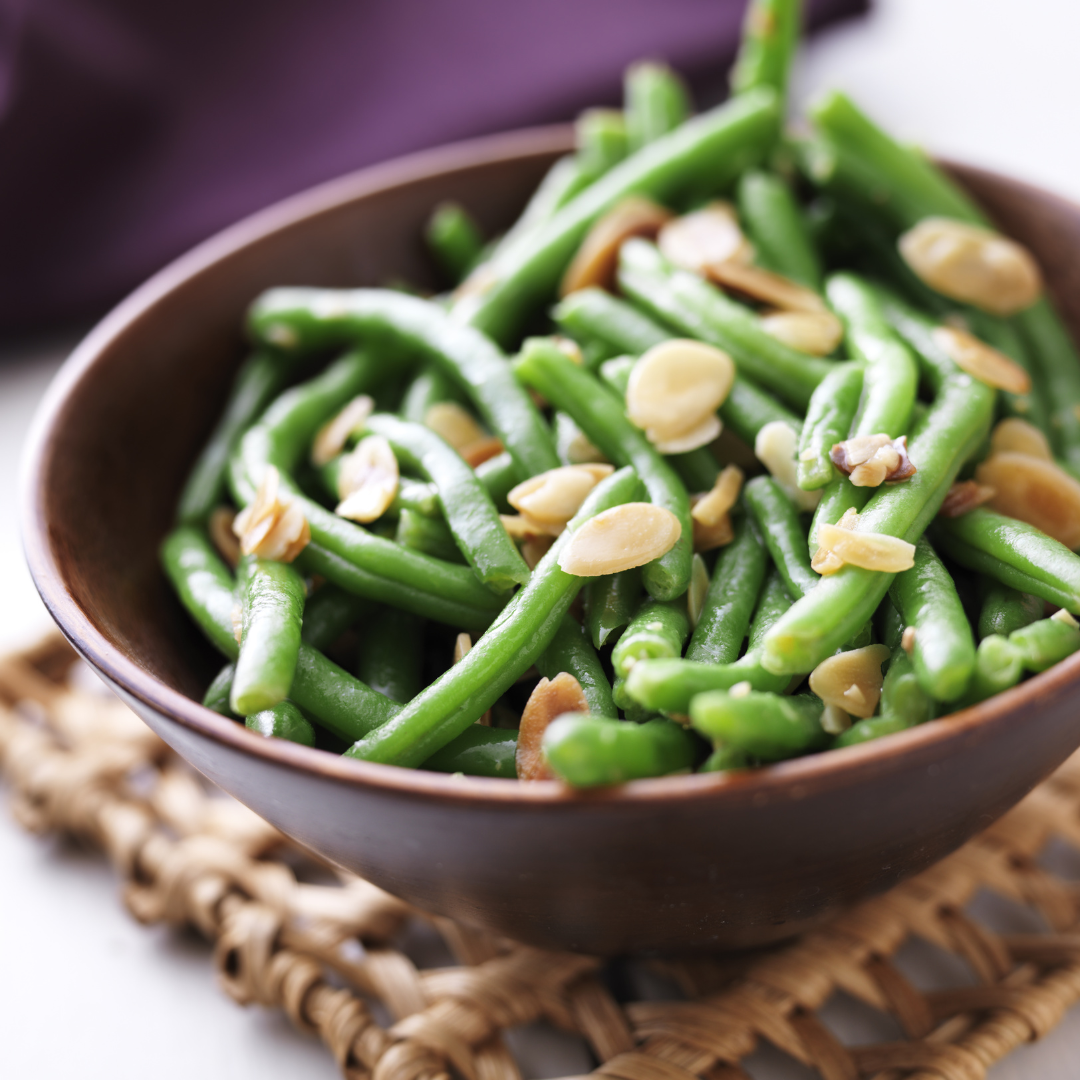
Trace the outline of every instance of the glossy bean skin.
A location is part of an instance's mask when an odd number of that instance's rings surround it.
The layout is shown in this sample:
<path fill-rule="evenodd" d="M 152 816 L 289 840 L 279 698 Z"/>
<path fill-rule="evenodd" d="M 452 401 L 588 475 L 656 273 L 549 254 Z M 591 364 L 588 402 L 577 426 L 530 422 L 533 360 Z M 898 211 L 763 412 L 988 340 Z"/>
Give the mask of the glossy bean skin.
<path fill-rule="evenodd" d="M 803 6 L 801 0 L 751 0 L 745 13 L 741 45 L 731 77 L 732 91 L 737 94 L 745 93 L 762 86 L 772 87 L 783 97 L 786 93 L 792 62 L 800 37 Z"/>
<path fill-rule="evenodd" d="M 575 123 L 576 158 L 583 173 L 590 177 L 590 181 L 606 173 L 624 159 L 630 150 L 626 120 L 622 112 L 612 109 L 587 109 L 579 115 Z"/>
<path fill-rule="evenodd" d="M 476 466 L 475 470 L 477 477 L 484 486 L 495 505 L 502 513 L 510 510 L 506 500 L 509 492 L 518 483 L 518 474 L 512 458 L 506 451 Z"/>
<path fill-rule="evenodd" d="M 303 714 L 292 702 L 282 701 L 275 705 L 248 715 L 245 720 L 245 728 L 265 737 L 279 738 L 310 747 L 315 745 L 315 732 L 311 724 Z"/>
<path fill-rule="evenodd" d="M 983 638 L 978 647 L 975 667 L 967 692 L 961 704 L 966 707 L 975 704 L 1015 686 L 1023 676 L 1023 660 L 1021 651 L 1006 638 L 996 634 Z"/>
<path fill-rule="evenodd" d="M 581 687 L 591 714 L 613 718 L 618 715 L 613 702 L 611 686 L 596 650 L 591 643 L 586 631 L 571 614 L 566 614 L 549 644 L 536 660 L 536 667 L 542 676 L 553 679 L 561 672 L 566 672 L 574 676 Z"/>
<path fill-rule="evenodd" d="M 411 549 L 450 563 L 467 564 L 466 557 L 460 549 L 453 534 L 442 517 L 430 518 L 405 508 L 399 514 L 397 527 L 394 534 L 395 542 Z"/>
<path fill-rule="evenodd" d="M 584 580 L 563 572 L 557 563 L 561 553 L 580 524 L 606 509 L 637 498 L 642 487 L 634 470 L 627 468 L 614 473 L 593 489 L 574 518 L 535 568 L 527 585 L 519 591 L 465 656 L 406 705 L 397 716 L 353 745 L 347 756 L 411 767 L 424 761 L 480 717 L 536 659 L 550 643 Z"/>
<path fill-rule="evenodd" d="M 775 481 L 770 476 L 759 476 L 748 482 L 743 488 L 743 499 L 749 513 L 753 516 L 773 562 L 783 578 L 788 592 L 797 600 L 813 590 L 821 580 L 818 574 L 811 568 L 806 536 L 794 505 Z"/>
<path fill-rule="evenodd" d="M 642 708 L 671 716 L 685 717 L 695 696 L 713 690 L 727 690 L 741 683 L 748 683 L 753 690 L 780 694 L 784 692 L 790 681 L 789 677 L 765 671 L 754 652 L 730 663 L 710 663 L 677 658 L 665 659 L 642 659 L 633 666 L 626 680 L 625 689 L 627 695 Z"/>
<path fill-rule="evenodd" d="M 697 695 L 690 703 L 690 716 L 693 727 L 705 737 L 739 749 L 763 761 L 777 761 L 827 746 L 831 739 L 821 726 L 820 719 L 823 708 L 821 701 L 809 695 L 787 697 L 776 694 L 752 691 L 740 696 L 733 695 L 723 689 Z"/>
<path fill-rule="evenodd" d="M 493 728 L 474 724 L 428 758 L 419 768 L 446 773 L 461 773 L 465 775 L 512 779 L 516 778 L 517 731 Z"/>
<path fill-rule="evenodd" d="M 481 481 L 455 450 L 433 431 L 419 424 L 408 423 L 388 414 L 375 414 L 368 419 L 366 429 L 387 439 L 400 465 L 423 476 L 435 485 L 445 521 L 466 560 L 481 581 L 496 592 L 505 592 L 528 579 L 529 569 L 499 519 L 498 511 Z"/>
<path fill-rule="evenodd" d="M 691 769 L 698 754 L 699 745 L 692 735 L 679 725 L 663 719 L 653 719 L 640 724 L 584 714 L 567 714 L 550 723 L 543 737 L 544 753 L 551 768 L 565 782 L 576 787 L 610 786 L 632 780 L 664 775 Z"/>
<path fill-rule="evenodd" d="M 624 78 L 624 106 L 626 138 L 630 152 L 635 152 L 679 127 L 688 117 L 690 106 L 686 89 L 679 77 L 664 64 L 646 61 L 629 65 Z"/>
<path fill-rule="evenodd" d="M 321 651 L 328 649 L 344 632 L 352 627 L 371 607 L 368 602 L 345 591 L 327 581 L 308 598 L 304 608 L 301 636 L 302 641 Z"/>
<path fill-rule="evenodd" d="M 271 708 L 288 697 L 299 653 L 306 590 L 303 579 L 290 564 L 245 556 L 238 567 L 238 582 L 241 601 L 241 641 L 230 701 L 233 711 L 243 716 Z"/>
<path fill-rule="evenodd" d="M 883 683 L 879 708 L 881 715 L 902 719 L 907 726 L 915 726 L 932 718 L 935 711 L 934 699 L 925 691 L 912 660 L 902 648 L 895 647 Z M 972 654 L 972 669 L 974 666 L 974 648 Z"/>
<path fill-rule="evenodd" d="M 856 745 L 909 729 L 912 725 L 905 716 L 894 714 L 876 716 L 860 720 L 838 736 L 833 745 L 835 749 Z"/>
<path fill-rule="evenodd" d="M 848 438 L 858 409 L 863 387 L 863 367 L 857 363 L 840 364 L 824 378 L 811 396 L 799 440 L 797 454 L 799 487 L 805 490 L 818 490 L 836 478 L 837 473 L 830 457 L 832 446 Z"/>
<path fill-rule="evenodd" d="M 671 550 L 644 568 L 643 581 L 650 595 L 659 600 L 668 600 L 682 595 L 689 584 L 692 552 L 692 528 L 689 499 L 685 486 L 669 464 L 625 414 L 622 401 L 547 339 L 528 339 L 515 365 L 515 372 L 522 381 L 571 417 L 608 459 L 618 466 L 633 465 L 644 484 L 651 502 L 674 512 L 682 527 L 682 535 Z"/>
<path fill-rule="evenodd" d="M 821 291 L 822 279 L 821 261 L 807 227 L 804 215 L 787 183 L 777 174 L 761 170 L 748 170 L 740 179 L 737 189 L 737 203 L 741 221 L 755 247 L 758 259 L 767 267 L 815 291 Z"/>
<path fill-rule="evenodd" d="M 679 454 L 665 455 L 666 459 L 683 482 L 689 492 L 702 493 L 711 490 L 720 472 L 720 467 L 715 456 L 706 445 L 691 451 Z"/>
<path fill-rule="evenodd" d="M 453 202 L 446 202 L 437 206 L 428 221 L 424 231 L 424 238 L 430 252 L 447 280 L 453 285 L 457 285 L 468 273 L 480 256 L 483 248 L 483 240 L 475 221 L 461 205 Z"/>
<path fill-rule="evenodd" d="M 475 327 L 504 346 L 513 340 L 528 316 L 554 295 L 561 277 L 592 224 L 625 197 L 634 193 L 665 204 L 691 192 L 720 190 L 747 165 L 761 159 L 774 137 L 779 118 L 776 94 L 763 88 L 701 114 L 639 150 L 561 207 L 540 227 L 503 246 L 487 265 L 491 285 L 482 295 L 463 298 L 454 308 L 454 317 Z"/>
<path fill-rule="evenodd" d="M 623 572 L 594 579 L 589 582 L 585 591 L 586 624 L 594 647 L 600 649 L 617 638 L 630 621 L 639 605 L 642 589 L 640 568 L 634 568 Z"/>
<path fill-rule="evenodd" d="M 241 719 L 232 710 L 229 703 L 235 667 L 235 663 L 228 663 L 217 674 L 206 691 L 202 700 L 204 706 L 222 715 L 235 719 Z"/>
<path fill-rule="evenodd" d="M 993 581 L 987 581 L 983 592 L 977 629 L 980 640 L 995 633 L 1005 637 L 1040 618 L 1043 613 L 1043 602 L 1038 598 Z"/>
<path fill-rule="evenodd" d="M 971 627 L 951 576 L 924 536 L 916 543 L 915 566 L 896 576 L 890 588 L 890 596 L 905 625 L 914 628 L 915 638 L 912 660 L 920 685 L 935 701 L 950 702 L 959 699 L 965 692 L 975 664 L 976 647 Z"/>
<path fill-rule="evenodd" d="M 439 367 L 434 364 L 428 363 L 415 376 L 407 389 L 399 411 L 404 420 L 420 424 L 424 423 L 428 412 L 433 405 L 448 401 L 455 401 L 461 403 L 464 396 L 459 385 L 453 380 Z"/>
<path fill-rule="evenodd" d="M 360 680 L 377 692 L 400 704 L 408 702 L 422 689 L 423 645 L 423 620 L 408 612 L 392 607 L 381 607 L 366 619 L 361 632 L 356 671 Z"/>
<path fill-rule="evenodd" d="M 647 658 L 679 657 L 690 630 L 685 598 L 669 601 L 658 601 L 649 597 L 640 607 L 619 639 L 612 652 L 612 663 L 616 676 L 626 678 L 637 663 Z"/>
<path fill-rule="evenodd" d="M 1018 650 L 1025 670 L 1035 673 L 1044 671 L 1080 649 L 1080 630 L 1061 621 L 1050 618 L 1038 620 L 1009 634 L 1009 643 Z"/>

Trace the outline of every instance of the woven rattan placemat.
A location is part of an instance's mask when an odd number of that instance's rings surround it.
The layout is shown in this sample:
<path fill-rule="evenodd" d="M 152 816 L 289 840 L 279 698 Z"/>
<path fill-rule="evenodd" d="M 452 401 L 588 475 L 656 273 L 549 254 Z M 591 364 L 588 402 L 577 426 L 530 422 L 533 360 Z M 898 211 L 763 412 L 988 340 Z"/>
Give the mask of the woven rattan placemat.
<path fill-rule="evenodd" d="M 13 792 L 16 818 L 32 832 L 62 832 L 103 849 L 124 882 L 124 901 L 137 920 L 194 927 L 212 941 L 221 985 L 235 1001 L 284 1009 L 296 1026 L 320 1036 L 347 1077 L 385 1080 L 521 1080 L 503 1033 L 538 1020 L 583 1037 L 598 1063 L 595 1073 L 618 1080 L 748 1080 L 740 1062 L 767 1043 L 830 1079 L 976 1080 L 1012 1049 L 1051 1030 L 1080 995 L 1080 887 L 1050 872 L 1038 861 L 1051 847 L 1080 853 L 1080 755 L 1076 756 L 998 823 L 929 871 L 790 944 L 755 954 L 609 962 L 528 948 L 420 913 L 369 884 L 317 863 L 240 805 L 211 791 L 117 699 L 89 688 L 93 678 L 72 679 L 75 655 L 58 636 L 26 652 L 0 659 L 0 768 Z M 896 1041 L 845 1047 L 818 1013 L 841 992 L 858 1000 L 896 1028 Z M 1038 933 L 1002 934 L 965 910 L 979 892 L 1028 909 Z M 896 954 L 915 939 L 940 952 L 952 984 L 916 989 Z M 439 935 L 457 964 L 424 968 L 404 943 L 418 923 Z M 650 973 L 646 980 L 628 977 L 634 967 Z"/>

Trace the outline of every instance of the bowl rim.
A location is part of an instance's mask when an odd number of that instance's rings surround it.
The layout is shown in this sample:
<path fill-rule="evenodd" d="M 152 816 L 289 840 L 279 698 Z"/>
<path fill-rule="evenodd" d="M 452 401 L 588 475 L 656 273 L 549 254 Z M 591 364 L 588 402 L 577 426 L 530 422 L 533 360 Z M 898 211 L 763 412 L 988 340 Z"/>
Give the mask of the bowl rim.
<path fill-rule="evenodd" d="M 68 357 L 42 399 L 25 445 L 20 490 L 22 543 L 31 575 L 50 615 L 79 654 L 125 695 L 223 747 L 264 760 L 266 764 L 313 773 L 328 781 L 372 788 L 429 801 L 476 802 L 534 807 L 649 804 L 714 797 L 757 806 L 783 798 L 801 799 L 826 788 L 843 787 L 897 767 L 899 757 L 933 757 L 940 744 L 986 735 L 1034 699 L 1080 686 L 1080 652 L 1013 688 L 945 718 L 859 745 L 789 760 L 743 772 L 670 776 L 632 781 L 612 788 L 575 790 L 557 781 L 516 782 L 509 779 L 451 775 L 354 760 L 282 740 L 264 738 L 176 691 L 138 665 L 94 626 L 67 588 L 52 549 L 44 496 L 44 481 L 58 420 L 90 371 L 127 327 L 148 314 L 156 303 L 210 266 L 273 232 L 335 210 L 354 200 L 445 173 L 525 157 L 556 153 L 572 148 L 572 126 L 561 124 L 515 130 L 425 150 L 356 171 L 292 195 L 220 231 L 161 269 L 102 318 Z M 951 169 L 1008 183 L 1080 214 L 1080 205 L 1025 181 L 940 158 Z"/>

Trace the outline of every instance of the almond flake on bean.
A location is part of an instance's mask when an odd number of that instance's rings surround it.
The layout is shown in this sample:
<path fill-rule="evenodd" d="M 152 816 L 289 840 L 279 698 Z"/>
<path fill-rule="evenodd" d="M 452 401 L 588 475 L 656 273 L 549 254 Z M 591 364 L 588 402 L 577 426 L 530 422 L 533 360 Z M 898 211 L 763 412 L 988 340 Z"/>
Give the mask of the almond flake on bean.
<path fill-rule="evenodd" d="M 832 312 L 776 311 L 764 315 L 761 319 L 761 326 L 768 334 L 792 348 L 810 355 L 828 356 L 838 347 L 843 337 L 843 325 Z"/>
<path fill-rule="evenodd" d="M 851 718 L 844 709 L 828 703 L 823 710 L 820 721 L 823 729 L 828 733 L 834 735 L 840 735 L 851 726 Z"/>
<path fill-rule="evenodd" d="M 275 466 L 267 466 L 252 504 L 237 514 L 233 524 L 233 530 L 239 540 L 242 553 L 280 562 L 292 562 L 310 541 L 310 529 L 303 512 L 290 496 L 280 492 L 280 475 Z"/>
<path fill-rule="evenodd" d="M 755 440 L 754 453 L 785 492 L 801 511 L 808 512 L 815 509 L 821 499 L 822 491 L 804 491 L 798 487 L 796 455 L 798 437 L 794 430 L 784 421 L 771 421 L 760 429 Z"/>
<path fill-rule="evenodd" d="M 498 455 L 504 451 L 504 446 L 501 440 L 494 436 L 484 436 L 484 437 L 461 448 L 458 453 L 468 465 L 474 469 L 486 461 Z"/>
<path fill-rule="evenodd" d="M 873 715 L 879 701 L 883 682 L 881 666 L 890 656 L 890 650 L 880 643 L 836 654 L 821 662 L 809 676 L 810 689 L 828 706 L 833 706 L 855 716 L 867 718 Z"/>
<path fill-rule="evenodd" d="M 1002 420 L 996 425 L 991 434 L 991 454 L 1010 451 L 1049 461 L 1054 461 L 1053 453 L 1046 437 L 1040 429 L 1020 418 L 1009 417 Z"/>
<path fill-rule="evenodd" d="M 714 525 L 705 525 L 692 516 L 692 523 L 693 535 L 692 545 L 694 553 L 703 553 L 728 544 L 734 540 L 734 531 L 732 522 L 729 514 L 724 514 Z M 695 495 L 690 497 L 692 507 L 705 496 Z"/>
<path fill-rule="evenodd" d="M 729 261 L 709 266 L 709 277 L 723 287 L 746 295 L 753 299 L 785 311 L 803 312 L 813 314 L 829 312 L 820 295 L 787 277 L 759 267 Z"/>
<path fill-rule="evenodd" d="M 641 196 L 632 195 L 623 199 L 593 225 L 583 241 L 562 280 L 560 294 L 564 296 L 587 287 L 596 286 L 610 290 L 614 283 L 619 250 L 624 241 L 633 237 L 655 238 L 659 230 L 673 216 L 665 208 Z"/>
<path fill-rule="evenodd" d="M 554 537 L 546 535 L 528 537 L 521 545 L 521 554 L 530 570 L 534 570 L 553 545 Z"/>
<path fill-rule="evenodd" d="M 731 509 L 737 501 L 744 479 L 744 475 L 741 469 L 734 465 L 728 465 L 719 474 L 712 489 L 698 498 L 694 503 L 691 514 L 695 522 L 707 526 L 715 526 Z"/>
<path fill-rule="evenodd" d="M 510 537 L 515 540 L 528 540 L 540 537 L 556 537 L 564 531 L 566 524 L 546 524 L 535 520 L 525 514 L 513 515 L 500 514 L 500 520 Z"/>
<path fill-rule="evenodd" d="M 363 429 L 374 408 L 374 401 L 369 395 L 359 395 L 351 400 L 338 414 L 321 428 L 315 437 L 311 453 L 311 463 L 318 467 L 326 465 L 342 451 L 351 435 Z"/>
<path fill-rule="evenodd" d="M 900 236 L 898 244 L 901 255 L 916 274 L 938 292 L 1001 316 L 1012 315 L 1031 305 L 1042 292 L 1042 279 L 1037 263 L 1025 247 L 990 229 L 944 217 L 928 217 Z"/>
<path fill-rule="evenodd" d="M 220 506 L 211 513 L 208 522 L 208 530 L 211 540 L 219 554 L 231 568 L 235 569 L 239 562 L 241 551 L 233 527 L 235 519 L 235 512 L 228 507 Z"/>
<path fill-rule="evenodd" d="M 687 339 L 671 339 L 649 349 L 634 366 L 627 385 L 626 398 L 627 417 L 637 426 L 645 430 L 653 442 L 674 439 L 696 429 L 713 415 L 728 396 L 735 377 L 735 365 L 728 354 L 710 345 Z"/>
<path fill-rule="evenodd" d="M 993 348 L 966 331 L 949 326 L 939 326 L 933 330 L 933 340 L 963 371 L 989 386 L 1015 394 L 1025 394 L 1031 391 L 1031 379 L 1027 371 L 1003 353 Z"/>
<path fill-rule="evenodd" d="M 604 511 L 585 522 L 578 528 L 560 554 L 559 565 L 564 572 L 581 577 L 594 577 L 606 575 L 644 565 L 667 553 L 680 538 L 682 529 L 678 519 L 670 510 L 648 503 L 624 503 Z"/>
<path fill-rule="evenodd" d="M 1080 548 L 1080 483 L 1054 462 L 1011 451 L 995 454 L 977 466 L 975 476 L 977 482 L 992 488 L 995 493 L 989 504 L 996 511 L 1034 526 L 1071 549 Z"/>
<path fill-rule="evenodd" d="M 946 518 L 957 518 L 992 500 L 996 494 L 995 489 L 972 480 L 953 483 L 945 496 L 939 511 L 939 516 Z"/>
<path fill-rule="evenodd" d="M 468 411 L 457 402 L 436 402 L 429 408 L 424 417 L 424 425 L 435 432 L 456 450 L 460 451 L 464 448 L 488 438 L 487 434 Z"/>
<path fill-rule="evenodd" d="M 553 779 L 554 775 L 542 754 L 542 739 L 547 728 L 557 717 L 569 713 L 589 713 L 589 705 L 578 680 L 568 672 L 561 672 L 553 679 L 541 678 L 525 705 L 520 722 L 516 753 L 517 776 L 521 780 Z"/>
<path fill-rule="evenodd" d="M 843 528 L 838 525 L 822 524 L 818 530 L 819 545 L 827 549 L 844 563 L 875 571 L 897 573 L 911 568 L 914 564 L 915 546 L 899 538 L 885 534 L 858 532 Z"/>
<path fill-rule="evenodd" d="M 885 482 L 892 483 L 908 479 L 917 472 L 907 453 L 906 435 L 892 440 L 886 433 L 863 436 L 857 436 L 834 445 L 830 452 L 830 460 L 842 471 L 849 475 L 853 484 L 859 487 L 876 487 Z"/>
<path fill-rule="evenodd" d="M 398 464 L 388 441 L 382 435 L 370 435 L 361 440 L 353 450 L 342 459 L 338 474 L 338 493 L 341 500 L 335 510 L 338 515 L 360 523 L 369 523 L 381 517 L 396 496 L 399 482 Z"/>
<path fill-rule="evenodd" d="M 706 277 L 710 266 L 729 261 L 750 262 L 754 254 L 753 248 L 741 231 L 734 208 L 728 202 L 716 201 L 699 210 L 684 215 L 670 221 L 661 228 L 657 238 L 657 244 L 662 254 L 675 266 Z"/>
<path fill-rule="evenodd" d="M 507 499 L 511 506 L 533 521 L 547 524 L 564 525 L 577 513 L 585 499 L 598 482 L 613 472 L 613 466 L 594 463 L 558 467 L 537 475 L 517 485 L 509 492 Z"/>
<path fill-rule="evenodd" d="M 705 418 L 698 426 L 678 436 L 665 438 L 657 435 L 653 429 L 648 429 L 645 433 L 656 449 L 661 455 L 686 453 L 712 443 L 722 432 L 722 424 L 718 416 L 714 413 Z"/>
<path fill-rule="evenodd" d="M 822 576 L 826 576 L 839 570 L 844 565 L 843 561 L 828 548 L 822 545 L 819 538 L 818 547 L 811 560 L 811 568 Z M 859 516 L 857 510 L 852 507 L 847 509 L 837 523 L 839 528 L 854 531 L 858 530 Z"/>

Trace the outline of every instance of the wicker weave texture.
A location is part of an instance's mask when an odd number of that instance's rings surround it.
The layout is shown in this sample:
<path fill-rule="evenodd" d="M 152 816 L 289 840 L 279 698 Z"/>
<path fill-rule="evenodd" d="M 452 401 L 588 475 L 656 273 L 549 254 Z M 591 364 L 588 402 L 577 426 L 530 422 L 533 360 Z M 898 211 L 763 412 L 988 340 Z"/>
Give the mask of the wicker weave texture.
<path fill-rule="evenodd" d="M 418 912 L 360 879 L 324 867 L 240 805 L 208 790 L 143 723 L 113 697 L 71 685 L 74 655 L 60 638 L 51 638 L 32 650 L 0 660 L 0 767 L 11 787 L 17 819 L 32 832 L 61 832 L 102 848 L 123 880 L 125 904 L 140 922 L 193 926 L 212 942 L 221 985 L 237 1002 L 284 1009 L 296 1027 L 321 1037 L 347 1078 L 381 1080 L 519 1080 L 521 1074 L 503 1036 L 508 1029 L 539 1020 L 582 1036 L 597 1061 L 596 1074 L 616 1080 L 746 1080 L 741 1063 L 762 1044 L 770 1044 L 830 1080 L 979 1080 L 994 1061 L 1052 1029 L 1080 995 L 1080 888 L 1041 867 L 1037 858 L 1053 840 L 1080 851 L 1080 754 L 1001 821 L 933 869 L 784 947 L 738 956 L 643 960 L 672 987 L 665 1000 L 627 994 L 614 966 L 590 957 L 541 952 Z M 845 1046 L 818 1014 L 841 991 L 891 1019 L 904 1037 L 875 1045 Z M 895 960 L 898 950 L 916 938 L 962 962 L 967 977 L 934 989 L 916 988 Z M 964 911 L 981 889 L 1035 912 L 1041 932 L 1001 935 Z M 457 965 L 422 969 L 399 945 L 416 920 L 436 929 Z"/>

